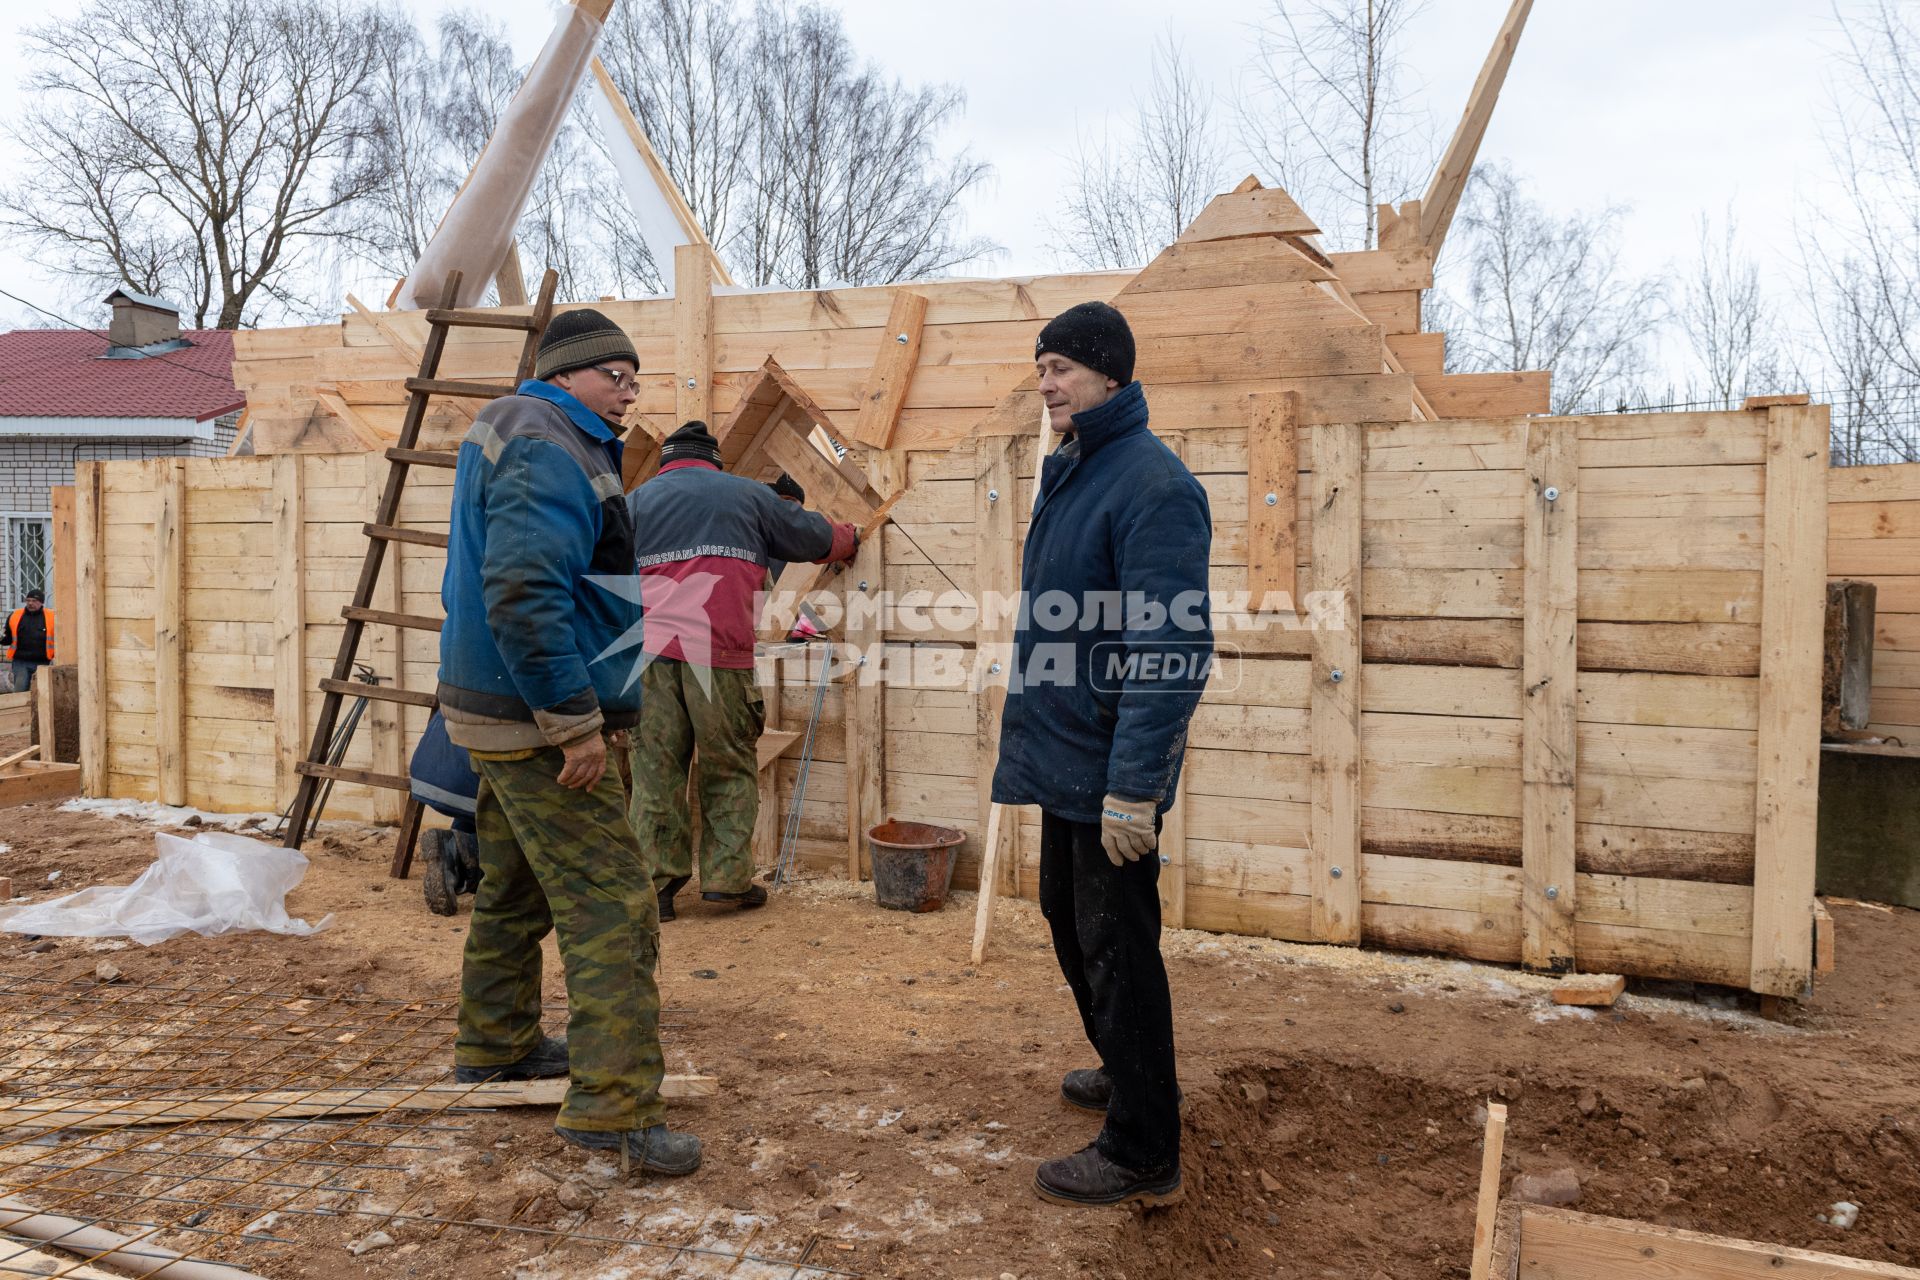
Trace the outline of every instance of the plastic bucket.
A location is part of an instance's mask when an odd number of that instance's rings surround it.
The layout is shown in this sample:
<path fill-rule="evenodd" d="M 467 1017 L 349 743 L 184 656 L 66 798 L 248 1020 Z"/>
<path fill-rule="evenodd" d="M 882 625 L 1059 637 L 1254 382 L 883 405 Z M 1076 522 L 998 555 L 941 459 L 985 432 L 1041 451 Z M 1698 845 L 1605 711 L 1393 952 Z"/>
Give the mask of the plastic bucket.
<path fill-rule="evenodd" d="M 958 848 L 965 838 L 962 832 L 937 825 L 889 820 L 870 829 L 867 834 L 877 904 L 884 908 L 916 912 L 936 911 L 943 905 L 951 885 Z"/>

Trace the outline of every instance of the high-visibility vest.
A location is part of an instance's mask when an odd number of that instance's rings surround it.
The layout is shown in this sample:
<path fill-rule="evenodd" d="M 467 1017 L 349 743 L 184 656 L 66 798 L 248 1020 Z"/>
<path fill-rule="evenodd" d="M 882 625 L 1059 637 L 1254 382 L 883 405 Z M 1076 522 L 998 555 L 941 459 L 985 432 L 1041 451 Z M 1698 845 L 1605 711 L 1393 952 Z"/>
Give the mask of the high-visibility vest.
<path fill-rule="evenodd" d="M 16 608 L 10 616 L 8 624 L 8 642 L 5 655 L 7 661 L 14 660 L 18 646 L 19 630 L 26 611 L 24 605 Z M 55 616 L 53 610 L 43 607 L 41 611 L 45 621 L 47 662 L 52 663 L 55 658 Z"/>

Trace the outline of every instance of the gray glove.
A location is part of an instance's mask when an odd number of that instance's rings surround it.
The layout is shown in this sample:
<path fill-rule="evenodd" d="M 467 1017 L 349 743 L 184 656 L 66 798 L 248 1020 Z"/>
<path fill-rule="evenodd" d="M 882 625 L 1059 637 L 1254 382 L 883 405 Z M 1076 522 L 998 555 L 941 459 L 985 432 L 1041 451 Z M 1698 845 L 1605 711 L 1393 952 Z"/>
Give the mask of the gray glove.
<path fill-rule="evenodd" d="M 1110 861 L 1116 867 L 1135 861 L 1157 846 L 1157 834 L 1154 821 L 1157 803 L 1151 800 L 1135 801 L 1108 794 L 1103 800 L 1101 843 Z"/>

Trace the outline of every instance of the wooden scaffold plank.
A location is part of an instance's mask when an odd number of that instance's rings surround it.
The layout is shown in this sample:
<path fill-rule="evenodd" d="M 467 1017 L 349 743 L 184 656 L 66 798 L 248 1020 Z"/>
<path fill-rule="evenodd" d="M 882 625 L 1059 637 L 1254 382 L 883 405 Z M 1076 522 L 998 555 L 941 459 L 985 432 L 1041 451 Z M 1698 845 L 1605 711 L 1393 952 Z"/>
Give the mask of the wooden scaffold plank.
<path fill-rule="evenodd" d="M 1575 802 L 1577 785 L 1578 443 L 1574 422 L 1562 418 L 1528 423 L 1526 449 L 1529 488 L 1525 499 L 1524 542 L 1522 757 L 1523 964 L 1556 972 L 1571 972 L 1575 962 Z"/>
<path fill-rule="evenodd" d="M 187 796 L 185 724 L 185 620 L 184 616 L 186 519 L 185 458 L 161 458 L 150 461 L 156 499 L 154 533 L 154 645 L 155 741 L 158 797 L 164 805 L 185 805 Z"/>
<path fill-rule="evenodd" d="M 1316 426 L 1313 442 L 1312 564 L 1314 589 L 1341 603 L 1340 627 L 1329 626 L 1325 616 L 1312 632 L 1313 669 L 1310 702 L 1312 829 L 1310 848 L 1311 933 L 1316 941 L 1356 944 L 1361 941 L 1361 748 L 1362 490 L 1365 447 L 1364 426 L 1348 423 Z"/>
<path fill-rule="evenodd" d="M 1830 413 L 1826 406 L 1782 406 L 1768 409 L 1761 623 L 1761 656 L 1755 822 L 1754 908 L 1751 989 L 1772 996 L 1800 996 L 1811 980 L 1819 762 L 1819 730 L 1826 560 L 1826 484 Z"/>

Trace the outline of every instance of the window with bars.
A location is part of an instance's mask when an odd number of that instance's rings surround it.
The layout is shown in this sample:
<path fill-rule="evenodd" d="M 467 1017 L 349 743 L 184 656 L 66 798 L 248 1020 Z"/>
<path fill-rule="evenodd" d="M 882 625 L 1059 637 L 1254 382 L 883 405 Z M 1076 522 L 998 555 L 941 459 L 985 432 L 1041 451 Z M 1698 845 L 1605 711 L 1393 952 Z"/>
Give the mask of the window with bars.
<path fill-rule="evenodd" d="M 52 539 L 50 518 L 36 516 L 21 517 L 8 517 L 5 544 L 5 600 L 9 609 L 19 602 L 29 590 L 39 591 L 43 597 L 50 597 L 52 584 Z"/>

